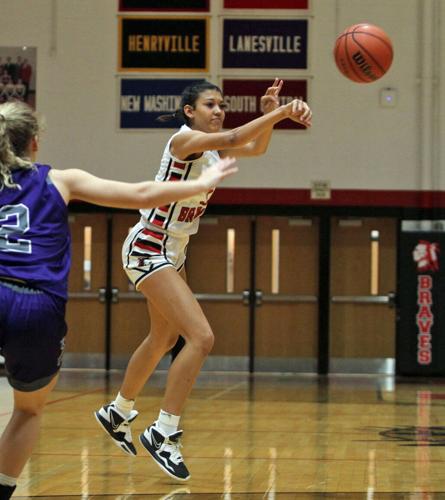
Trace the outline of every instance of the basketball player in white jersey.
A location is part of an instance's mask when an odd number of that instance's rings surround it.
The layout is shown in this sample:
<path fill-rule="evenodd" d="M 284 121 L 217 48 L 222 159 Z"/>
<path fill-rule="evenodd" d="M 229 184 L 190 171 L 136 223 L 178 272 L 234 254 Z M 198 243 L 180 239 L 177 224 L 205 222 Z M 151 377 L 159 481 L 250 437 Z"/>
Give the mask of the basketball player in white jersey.
<path fill-rule="evenodd" d="M 136 455 L 129 426 L 139 413 L 133 409 L 135 399 L 163 356 L 175 345 L 180 331 L 186 343 L 172 363 L 168 373 L 167 384 L 158 419 L 140 435 L 140 442 L 165 473 L 180 481 L 188 480 L 190 475 L 180 452 L 180 438 L 183 431 L 178 429 L 181 412 L 203 363 L 213 346 L 214 337 L 210 326 L 185 279 L 184 266 L 189 236 L 197 232 L 199 221 L 206 208 L 213 189 L 206 193 L 150 210 L 141 210 L 141 219 L 130 233 L 123 246 L 123 265 L 130 279 L 147 300 L 151 323 L 149 335 L 139 346 L 130 359 L 120 391 L 114 401 L 95 412 L 96 419 L 122 450 L 131 455 Z M 297 99 L 280 107 L 278 98 L 283 82 L 277 79 L 261 99 L 262 108 L 264 115 L 233 130 L 221 131 L 225 115 L 222 92 L 217 86 L 205 81 L 188 87 L 183 91 L 180 108 L 172 115 L 165 115 L 160 119 L 179 118 L 186 123 L 171 138 L 166 145 L 156 179 L 159 182 L 188 180 L 197 178 L 203 169 L 228 156 L 240 157 L 261 155 L 267 150 L 274 124 L 287 118 L 310 127 L 312 113 L 307 104 Z"/>

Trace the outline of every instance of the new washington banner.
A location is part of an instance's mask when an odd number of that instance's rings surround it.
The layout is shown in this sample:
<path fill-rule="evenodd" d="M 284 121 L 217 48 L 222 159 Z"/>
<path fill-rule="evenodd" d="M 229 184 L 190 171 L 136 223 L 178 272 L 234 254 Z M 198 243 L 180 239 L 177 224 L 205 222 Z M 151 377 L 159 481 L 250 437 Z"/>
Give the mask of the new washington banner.
<path fill-rule="evenodd" d="M 174 113 L 179 107 L 182 92 L 184 88 L 191 84 L 203 80 L 189 79 L 164 79 L 122 78 L 120 82 L 120 129 L 144 129 L 177 128 L 182 124 L 175 120 L 164 122 L 155 121 L 160 115 Z"/>

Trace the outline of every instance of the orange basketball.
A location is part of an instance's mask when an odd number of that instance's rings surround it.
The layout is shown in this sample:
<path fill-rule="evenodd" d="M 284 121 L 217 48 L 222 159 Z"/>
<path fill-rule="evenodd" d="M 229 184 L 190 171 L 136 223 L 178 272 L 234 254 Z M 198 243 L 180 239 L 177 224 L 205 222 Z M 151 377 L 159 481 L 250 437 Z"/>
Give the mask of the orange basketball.
<path fill-rule="evenodd" d="M 380 28 L 371 24 L 363 23 L 351 26 L 344 31 L 336 40 L 334 51 L 334 55 L 336 64 L 341 73 L 349 79 L 358 83 L 369 83 L 377 80 L 383 76 L 391 66 L 393 58 L 393 50 L 391 41 L 387 34 Z"/>

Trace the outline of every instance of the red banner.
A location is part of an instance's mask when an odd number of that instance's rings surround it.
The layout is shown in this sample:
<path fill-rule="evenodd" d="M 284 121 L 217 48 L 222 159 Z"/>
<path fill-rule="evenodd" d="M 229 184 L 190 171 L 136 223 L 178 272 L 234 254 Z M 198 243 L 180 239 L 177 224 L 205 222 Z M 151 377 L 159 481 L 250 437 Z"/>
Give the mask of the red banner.
<path fill-rule="evenodd" d="M 224 123 L 224 128 L 232 128 L 237 127 L 260 116 L 261 116 L 260 101 L 261 97 L 269 86 L 274 82 L 271 80 L 252 80 L 224 79 L 223 86 L 224 102 L 226 106 L 226 117 Z M 297 98 L 307 101 L 307 80 L 286 80 L 281 91 L 280 100 L 280 104 L 285 104 Z M 274 129 L 304 129 L 306 128 L 291 120 L 287 119 L 275 125 Z"/>
<path fill-rule="evenodd" d="M 122 11 L 209 11 L 209 0 L 119 0 L 119 10 Z"/>
<path fill-rule="evenodd" d="M 240 0 L 224 0 L 224 8 L 229 9 L 298 9 L 308 9 L 309 0 Z"/>

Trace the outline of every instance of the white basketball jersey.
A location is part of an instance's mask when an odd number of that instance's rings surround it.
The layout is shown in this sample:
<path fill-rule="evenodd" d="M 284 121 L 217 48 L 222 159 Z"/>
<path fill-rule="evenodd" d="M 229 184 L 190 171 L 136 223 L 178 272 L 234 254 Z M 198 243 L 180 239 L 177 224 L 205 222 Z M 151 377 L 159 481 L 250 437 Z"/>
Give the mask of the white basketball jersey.
<path fill-rule="evenodd" d="M 154 229 L 173 236 L 184 236 L 194 234 L 198 231 L 199 219 L 204 213 L 209 199 L 215 190 L 213 189 L 179 202 L 175 202 L 165 206 L 149 209 L 140 210 L 141 216 L 141 222 L 145 227 Z M 160 168 L 155 178 L 156 182 L 166 182 L 192 180 L 197 179 L 203 170 L 221 159 L 217 151 L 206 151 L 196 160 L 188 161 L 180 160 L 172 156 L 170 152 L 170 145 L 173 138 L 178 134 L 192 130 L 187 125 L 183 125 L 170 139 L 167 143 L 161 161 Z"/>

